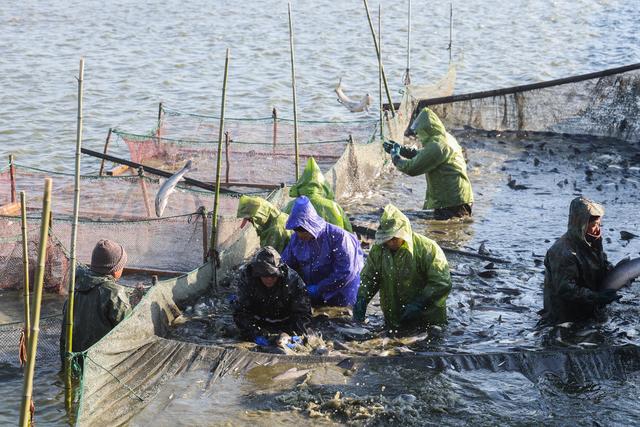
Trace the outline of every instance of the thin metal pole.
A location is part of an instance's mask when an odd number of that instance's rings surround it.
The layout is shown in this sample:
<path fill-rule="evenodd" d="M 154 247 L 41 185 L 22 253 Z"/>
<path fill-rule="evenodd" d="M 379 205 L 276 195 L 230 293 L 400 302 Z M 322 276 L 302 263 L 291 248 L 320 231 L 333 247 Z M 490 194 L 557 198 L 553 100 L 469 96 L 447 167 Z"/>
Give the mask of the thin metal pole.
<path fill-rule="evenodd" d="M 28 355 L 23 386 L 23 393 L 20 411 L 20 427 L 26 427 L 31 424 L 30 409 L 33 392 L 33 382 L 39 333 L 40 314 L 45 267 L 46 253 L 48 240 L 49 222 L 51 207 L 51 193 L 52 183 L 51 178 L 45 178 L 44 192 L 40 234 L 38 261 L 34 285 L 34 308 L 31 325 L 31 330 L 28 348 Z"/>
<path fill-rule="evenodd" d="M 16 190 L 15 171 L 14 158 L 13 154 L 10 154 L 9 157 L 10 180 L 11 198 L 11 203 L 15 203 L 17 200 L 16 194 Z"/>
<path fill-rule="evenodd" d="M 112 128 L 109 128 L 104 147 L 103 152 L 106 155 L 108 151 L 108 148 L 110 141 L 112 133 Z M 105 161 L 104 157 L 101 161 L 101 163 L 99 171 L 99 175 L 103 177 Z"/>
<path fill-rule="evenodd" d="M 408 0 L 408 16 L 407 47 L 407 61 L 403 85 L 407 86 L 411 84 L 410 73 L 410 65 L 411 43 L 411 19 L 412 11 L 411 0 Z"/>
<path fill-rule="evenodd" d="M 381 60 L 380 52 L 374 27 L 371 18 L 368 6 L 367 0 L 363 0 L 367 16 L 368 21 L 373 39 L 376 51 L 380 64 L 385 91 L 388 99 L 389 106 L 393 116 L 395 117 L 395 107 L 392 100 L 389 89 L 387 80 Z"/>
<path fill-rule="evenodd" d="M 211 259 L 213 266 L 214 286 L 217 287 L 217 262 L 216 245 L 218 229 L 218 214 L 219 204 L 220 182 L 223 138 L 224 132 L 224 123 L 226 100 L 226 90 L 227 84 L 230 49 L 227 47 L 226 52 L 223 82 L 221 107 L 219 129 L 216 175 L 215 186 L 214 211 L 213 210 L 212 227 L 210 241 L 210 249 Z"/>
<path fill-rule="evenodd" d="M 380 136 L 381 141 L 384 139 L 383 128 L 384 118 L 382 96 L 383 98 L 382 89 L 382 71 L 381 54 L 378 57 L 379 84 L 379 104 Z M 378 40 L 380 52 L 382 47 L 381 40 L 381 4 L 379 4 L 378 11 Z"/>
<path fill-rule="evenodd" d="M 293 28 L 291 8 L 291 4 L 289 1 L 288 6 L 289 39 L 290 43 L 291 71 L 292 83 L 293 112 L 294 126 L 294 135 L 295 157 L 295 178 L 297 183 L 299 177 L 299 156 L 298 133 L 297 108 L 296 95 L 296 90 L 295 57 L 293 35 Z"/>
<path fill-rule="evenodd" d="M 68 287 L 68 299 L 66 326 L 65 371 L 68 379 L 71 375 L 71 361 L 70 354 L 72 350 L 74 315 L 74 297 L 76 273 L 76 249 L 80 196 L 80 166 L 83 124 L 83 86 L 84 58 L 81 58 L 79 66 L 78 89 L 77 123 L 76 142 L 75 165 L 74 190 L 74 207 L 70 248 L 70 279 Z"/>
<path fill-rule="evenodd" d="M 30 317 L 30 312 L 29 293 L 30 289 L 29 278 L 29 258 L 28 247 L 27 224 L 26 199 L 26 195 L 25 191 L 20 191 L 21 215 L 22 244 L 23 256 L 23 268 L 24 300 L 24 304 L 25 336 L 25 342 L 29 343 Z"/>
<path fill-rule="evenodd" d="M 452 60 L 452 35 L 453 15 L 453 6 L 451 2 L 450 4 L 450 11 L 449 40 L 448 50 L 449 52 L 449 62 L 453 61 Z"/>

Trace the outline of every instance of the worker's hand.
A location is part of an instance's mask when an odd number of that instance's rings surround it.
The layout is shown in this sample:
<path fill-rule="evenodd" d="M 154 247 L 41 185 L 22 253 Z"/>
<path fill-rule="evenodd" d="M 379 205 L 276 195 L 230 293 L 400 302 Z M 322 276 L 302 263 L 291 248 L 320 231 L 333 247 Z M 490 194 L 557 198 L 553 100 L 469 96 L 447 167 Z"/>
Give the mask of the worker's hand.
<path fill-rule="evenodd" d="M 383 142 L 383 147 L 386 153 L 391 153 L 392 148 L 393 148 L 396 146 L 400 146 L 397 142 L 390 140 Z"/>
<path fill-rule="evenodd" d="M 363 299 L 358 299 L 355 304 L 353 308 L 353 318 L 354 320 L 359 322 L 363 322 L 365 319 L 367 304 L 365 300 Z"/>
<path fill-rule="evenodd" d="M 270 345 L 268 338 L 264 336 L 257 336 L 254 340 L 254 341 L 257 345 L 265 347 Z"/>
<path fill-rule="evenodd" d="M 617 294 L 617 291 L 613 289 L 610 289 L 597 292 L 595 297 L 596 303 L 602 306 L 609 304 L 620 299 L 622 296 Z"/>
<path fill-rule="evenodd" d="M 408 322 L 418 319 L 421 314 L 423 310 L 419 304 L 411 303 L 407 304 L 400 318 L 400 322 Z"/>
<path fill-rule="evenodd" d="M 306 286 L 307 292 L 310 298 L 315 299 L 317 299 L 320 295 L 320 287 L 321 286 L 317 285 L 310 284 Z"/>
<path fill-rule="evenodd" d="M 303 345 L 303 337 L 301 336 L 293 335 L 295 336 L 291 336 L 290 340 L 291 341 L 285 344 L 289 349 L 293 349 L 297 346 L 299 345 Z"/>

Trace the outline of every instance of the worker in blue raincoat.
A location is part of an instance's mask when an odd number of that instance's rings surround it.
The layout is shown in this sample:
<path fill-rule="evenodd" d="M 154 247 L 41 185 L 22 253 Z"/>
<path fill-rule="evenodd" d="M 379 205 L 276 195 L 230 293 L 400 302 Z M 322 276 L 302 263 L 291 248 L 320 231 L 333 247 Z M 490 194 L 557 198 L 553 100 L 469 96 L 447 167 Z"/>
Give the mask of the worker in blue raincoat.
<path fill-rule="evenodd" d="M 282 260 L 297 272 L 304 281 L 313 306 L 327 305 L 336 306 L 351 306 L 355 303 L 360 282 L 360 272 L 363 266 L 363 252 L 355 235 L 322 219 L 306 196 L 301 196 L 296 199 L 286 225 L 287 229 L 295 231 L 282 254 Z"/>

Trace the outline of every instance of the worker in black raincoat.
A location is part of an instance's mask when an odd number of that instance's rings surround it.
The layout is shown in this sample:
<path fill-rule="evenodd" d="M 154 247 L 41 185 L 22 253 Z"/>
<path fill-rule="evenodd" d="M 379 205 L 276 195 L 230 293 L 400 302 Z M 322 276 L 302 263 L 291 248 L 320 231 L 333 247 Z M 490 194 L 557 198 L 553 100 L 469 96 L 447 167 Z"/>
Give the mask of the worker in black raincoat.
<path fill-rule="evenodd" d="M 292 335 L 300 335 L 306 333 L 308 324 L 311 319 L 311 306 L 304 282 L 296 272 L 281 261 L 281 257 L 273 247 L 268 246 L 259 249 L 252 261 L 247 264 L 241 269 L 237 303 L 234 312 L 234 320 L 240 332 L 242 338 L 253 341 L 257 344 L 263 346 L 274 344 L 274 338 L 283 332 Z"/>
<path fill-rule="evenodd" d="M 606 305 L 620 298 L 614 290 L 600 290 L 600 286 L 605 275 L 612 268 L 603 249 L 601 229 L 601 219 L 604 214 L 604 209 L 601 205 L 583 197 L 576 197 L 570 204 L 568 230 L 547 252 L 545 259 L 544 308 L 541 312 L 545 321 L 552 324 L 589 319 L 599 314 Z"/>

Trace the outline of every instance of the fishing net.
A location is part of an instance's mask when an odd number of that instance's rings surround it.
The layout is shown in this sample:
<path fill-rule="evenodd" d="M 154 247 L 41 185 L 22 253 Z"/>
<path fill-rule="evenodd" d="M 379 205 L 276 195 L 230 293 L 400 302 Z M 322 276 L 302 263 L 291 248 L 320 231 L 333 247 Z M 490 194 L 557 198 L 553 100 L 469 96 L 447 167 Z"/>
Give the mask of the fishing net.
<path fill-rule="evenodd" d="M 40 317 L 39 330 L 39 335 L 36 359 L 36 363 L 46 363 L 60 360 L 59 347 L 59 340 L 62 321 L 62 315 L 50 315 Z M 13 366 L 19 366 L 18 347 L 20 336 L 24 328 L 24 322 L 15 322 L 0 324 L 0 364 L 5 364 Z"/>
<path fill-rule="evenodd" d="M 188 177 L 211 182 L 214 178 L 217 159 L 219 118 L 181 112 L 161 106 L 158 127 L 147 134 L 142 135 L 113 130 L 111 135 L 128 146 L 132 161 L 168 171 L 175 171 L 182 167 L 187 160 L 191 160 L 194 166 Z M 226 136 L 223 146 L 221 177 L 223 183 L 270 184 L 295 181 L 294 125 L 292 120 L 274 116 L 269 118 L 241 119 L 226 118 L 225 123 Z M 349 141 L 368 142 L 373 134 L 378 122 L 374 119 L 353 121 L 298 121 L 299 158 L 303 165 L 308 157 L 313 157 L 324 170 L 329 169 L 342 155 Z"/>
<path fill-rule="evenodd" d="M 546 82 L 497 90 L 424 100 L 418 104 L 419 108 L 430 106 L 449 128 L 471 127 L 484 130 L 549 132 L 566 134 L 616 138 L 627 141 L 640 141 L 640 63 L 628 66 Z"/>

